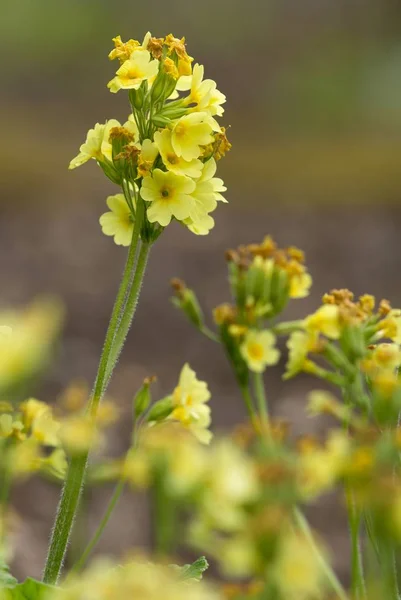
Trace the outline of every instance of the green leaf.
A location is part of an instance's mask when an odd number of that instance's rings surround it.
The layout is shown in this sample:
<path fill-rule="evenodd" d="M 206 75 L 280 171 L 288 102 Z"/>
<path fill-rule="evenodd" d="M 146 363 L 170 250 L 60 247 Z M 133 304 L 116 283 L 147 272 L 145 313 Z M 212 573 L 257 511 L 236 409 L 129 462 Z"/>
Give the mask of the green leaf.
<path fill-rule="evenodd" d="M 9 600 L 41 600 L 45 598 L 52 589 L 56 589 L 54 587 L 35 580 L 31 578 L 27 578 L 23 583 L 17 585 L 9 590 Z"/>
<path fill-rule="evenodd" d="M 193 579 L 198 581 L 202 579 L 203 573 L 207 570 L 209 566 L 208 562 L 204 556 L 202 556 L 195 561 L 191 564 L 185 565 L 178 568 L 180 569 L 179 578 L 182 580 L 186 580 Z"/>
<path fill-rule="evenodd" d="M 10 573 L 9 567 L 0 555 L 0 588 L 11 588 L 17 585 L 17 581 Z"/>

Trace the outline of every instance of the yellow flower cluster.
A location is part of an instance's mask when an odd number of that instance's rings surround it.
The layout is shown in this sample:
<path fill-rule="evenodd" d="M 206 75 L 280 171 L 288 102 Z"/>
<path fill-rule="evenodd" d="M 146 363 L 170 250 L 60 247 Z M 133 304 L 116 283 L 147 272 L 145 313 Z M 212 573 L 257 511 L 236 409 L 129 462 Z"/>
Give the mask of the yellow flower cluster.
<path fill-rule="evenodd" d="M 177 39 L 171 34 L 164 38 L 153 38 L 149 32 L 142 42 L 131 40 L 123 43 L 120 37 L 114 38 L 115 47 L 110 54 L 110 59 L 119 59 L 120 66 L 108 86 L 112 93 L 127 89 L 132 111 L 124 125 L 112 119 L 91 129 L 78 155 L 69 163 L 72 170 L 93 157 L 113 182 L 121 186 L 123 193 L 109 197 L 106 202 L 111 211 L 102 215 L 100 222 L 104 234 L 113 236 L 116 244 L 126 246 L 130 244 L 134 226 L 139 210 L 138 204 L 144 202 L 145 224 L 142 228 L 142 236 L 154 241 L 173 218 L 198 235 L 206 235 L 215 224 L 211 214 L 216 208 L 218 201 L 225 201 L 221 193 L 226 191 L 223 181 L 215 175 L 218 161 L 231 147 L 226 136 L 226 130 L 219 125 L 215 118 L 223 115 L 225 98 L 212 79 L 204 79 L 204 67 L 198 64 L 192 68 L 193 58 L 188 56 L 184 39 Z"/>
<path fill-rule="evenodd" d="M 226 257 L 229 268 L 229 278 L 234 302 L 221 304 L 214 309 L 214 320 L 219 329 L 219 337 L 226 349 L 240 381 L 245 380 L 247 369 L 256 373 L 261 373 L 269 366 L 275 365 L 279 361 L 280 353 L 276 346 L 276 335 L 271 326 L 271 320 L 284 309 L 290 299 L 302 298 L 308 295 L 312 280 L 304 263 L 305 259 L 303 252 L 295 247 L 280 249 L 270 236 L 266 236 L 260 244 L 251 244 L 247 246 L 241 246 L 236 250 L 227 250 Z M 180 280 L 174 279 L 172 283 L 176 296 L 175 303 L 200 330 L 210 336 L 203 322 L 203 317 L 193 291 L 188 289 Z"/>
<path fill-rule="evenodd" d="M 46 596 L 46 600 L 85 600 L 89 597 L 98 600 L 132 598 L 137 598 L 141 600 L 195 600 L 222 600 L 218 591 L 205 583 L 180 577 L 181 569 L 177 567 L 151 563 L 143 559 L 131 559 L 117 565 L 105 560 L 98 560 L 84 573 L 80 576 L 71 577 L 66 584 L 58 588 L 53 588 Z"/>
<path fill-rule="evenodd" d="M 14 411 L 10 404 L 3 402 L 0 407 L 0 443 L 3 454 L 5 468 L 12 478 L 19 478 L 41 470 L 46 471 L 59 478 L 63 478 L 66 467 L 66 460 L 59 435 L 61 424 L 54 416 L 50 406 L 33 398 L 20 403 L 18 411 Z M 45 449 L 51 449 L 50 453 Z"/>
<path fill-rule="evenodd" d="M 322 305 L 312 314 L 305 318 L 291 335 L 288 341 L 289 355 L 285 378 L 291 377 L 300 371 L 310 372 L 320 376 L 325 372 L 309 358 L 310 354 L 320 355 L 333 364 L 337 369 L 349 371 L 353 364 L 378 382 L 383 374 L 396 376 L 394 370 L 400 363 L 399 333 L 401 324 L 401 312 L 391 308 L 388 302 L 383 299 L 376 310 L 374 296 L 364 295 L 355 300 L 351 291 L 341 288 L 324 295 Z M 391 344 L 383 340 L 393 340 Z"/>

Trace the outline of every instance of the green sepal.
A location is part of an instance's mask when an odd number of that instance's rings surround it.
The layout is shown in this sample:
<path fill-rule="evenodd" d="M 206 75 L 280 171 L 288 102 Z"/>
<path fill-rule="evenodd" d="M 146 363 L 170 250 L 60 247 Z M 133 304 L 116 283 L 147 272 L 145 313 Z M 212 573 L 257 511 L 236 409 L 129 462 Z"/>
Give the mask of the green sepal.
<path fill-rule="evenodd" d="M 181 567 L 178 567 L 179 571 L 179 576 L 180 580 L 192 580 L 201 581 L 203 574 L 208 568 L 209 564 L 206 558 L 203 556 L 195 560 L 192 564 L 188 564 Z"/>
<path fill-rule="evenodd" d="M 173 403 L 171 396 L 165 398 L 160 400 L 153 405 L 148 414 L 147 419 L 148 422 L 157 421 L 155 422 L 161 421 L 165 419 L 170 415 L 174 408 Z"/>
<path fill-rule="evenodd" d="M 4 600 L 42 600 L 47 597 L 49 597 L 49 592 L 57 588 L 31 578 L 27 578 L 24 582 L 6 590 L 4 597 Z"/>

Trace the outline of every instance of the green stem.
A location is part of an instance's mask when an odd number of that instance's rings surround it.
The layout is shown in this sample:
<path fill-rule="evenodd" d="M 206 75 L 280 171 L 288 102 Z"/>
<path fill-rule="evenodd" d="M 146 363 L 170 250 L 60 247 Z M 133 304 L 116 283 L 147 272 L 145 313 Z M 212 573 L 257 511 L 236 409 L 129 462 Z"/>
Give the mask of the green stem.
<path fill-rule="evenodd" d="M 248 414 L 251 421 L 254 427 L 258 426 L 257 425 L 257 416 L 250 393 L 248 387 L 244 386 L 241 385 L 240 387 L 243 398 L 244 399 Z"/>
<path fill-rule="evenodd" d="M 156 474 L 153 492 L 153 498 L 154 520 L 155 525 L 154 534 L 154 540 L 155 552 L 159 559 L 165 558 L 172 555 L 175 549 L 175 543 L 177 532 L 177 519 L 176 504 L 171 497 L 166 486 L 163 472 L 161 471 Z"/>
<path fill-rule="evenodd" d="M 253 379 L 255 395 L 257 403 L 259 416 L 263 424 L 267 424 L 269 420 L 267 402 L 263 377 L 262 373 L 253 373 Z"/>
<path fill-rule="evenodd" d="M 61 570 L 77 510 L 84 481 L 89 450 L 82 454 L 74 455 L 71 460 L 62 492 L 50 543 L 43 578 L 44 583 L 56 584 Z M 112 374 L 108 369 L 109 359 L 119 324 L 123 319 L 120 312 L 125 311 L 125 303 L 127 292 L 131 283 L 133 267 L 138 244 L 141 224 L 137 215 L 131 244 L 124 272 L 109 324 L 92 393 L 88 404 L 87 411 L 95 420 L 97 409 L 105 390 L 106 384 Z"/>
<path fill-rule="evenodd" d="M 109 354 L 107 367 L 105 373 L 105 382 L 108 382 L 112 374 L 121 352 L 133 319 L 139 296 L 150 249 L 150 243 L 143 243 L 140 250 L 137 262 L 135 274 L 125 307 L 124 313 L 117 329 L 113 345 Z"/>
<path fill-rule="evenodd" d="M 364 577 L 363 560 L 360 541 L 361 513 L 356 507 L 352 491 L 346 489 L 348 518 L 349 522 L 351 547 L 351 587 L 355 600 L 361 600 L 366 597 L 366 593 Z"/>
<path fill-rule="evenodd" d="M 86 547 L 83 553 L 79 559 L 74 565 L 70 572 L 78 572 L 83 568 L 94 548 L 97 544 L 104 531 L 114 509 L 123 492 L 125 484 L 125 480 L 120 480 L 117 484 L 101 521 L 95 533 Z"/>
<path fill-rule="evenodd" d="M 336 575 L 331 567 L 317 547 L 313 536 L 310 529 L 309 525 L 304 516 L 299 509 L 296 508 L 294 512 L 295 520 L 299 528 L 309 543 L 312 550 L 319 562 L 328 582 L 338 598 L 338 600 L 349 600 L 346 591 L 342 586 Z"/>

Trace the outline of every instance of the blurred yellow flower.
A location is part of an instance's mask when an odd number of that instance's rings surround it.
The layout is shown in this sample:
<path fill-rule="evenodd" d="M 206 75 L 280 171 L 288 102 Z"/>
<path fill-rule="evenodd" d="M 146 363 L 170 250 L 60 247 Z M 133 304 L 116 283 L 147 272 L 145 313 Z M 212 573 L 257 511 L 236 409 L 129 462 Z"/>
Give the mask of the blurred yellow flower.
<path fill-rule="evenodd" d="M 118 245 L 129 246 L 131 242 L 134 226 L 132 214 L 123 194 L 120 193 L 113 196 L 109 196 L 106 201 L 107 205 L 110 209 L 110 212 L 104 213 L 99 220 L 102 230 L 105 235 L 114 237 L 114 242 Z"/>
<path fill-rule="evenodd" d="M 319 553 L 311 551 L 310 542 L 307 538 L 294 531 L 288 531 L 283 536 L 279 545 L 277 557 L 271 574 L 277 586 L 281 597 L 287 600 L 309 600 L 323 598 L 324 589 L 326 580 L 322 568 L 322 560 L 320 554 L 325 552 L 321 547 Z"/>
<path fill-rule="evenodd" d="M 290 274 L 290 287 L 289 294 L 290 298 L 303 298 L 309 295 L 310 288 L 312 284 L 312 278 L 310 274 L 306 271 L 306 267 L 303 265 L 298 265 L 299 273 L 294 274 Z"/>
<path fill-rule="evenodd" d="M 138 89 L 143 81 L 153 82 L 159 70 L 159 61 L 155 59 L 152 59 L 151 54 L 146 50 L 141 50 L 133 53 L 129 59 L 123 62 L 117 71 L 115 77 L 107 84 L 111 92 L 115 93 L 122 89 Z"/>
<path fill-rule="evenodd" d="M 195 190 L 195 183 L 189 178 L 185 176 L 180 176 L 170 172 L 164 172 L 159 169 L 155 169 L 150 177 L 144 178 L 141 190 L 141 195 L 144 200 L 152 203 L 147 211 L 148 220 L 152 223 L 157 222 L 164 227 L 168 225 L 173 217 L 181 221 L 189 217 L 194 205 L 194 201 L 190 194 Z"/>
<path fill-rule="evenodd" d="M 250 370 L 260 373 L 264 371 L 267 365 L 268 366 L 276 365 L 280 357 L 280 352 L 275 346 L 276 338 L 274 334 L 268 330 L 259 331 L 255 330 L 249 330 L 240 348 L 242 355 Z"/>
<path fill-rule="evenodd" d="M 181 370 L 178 385 L 173 392 L 172 397 L 174 408 L 171 414 L 171 418 L 181 422 L 186 427 L 203 443 L 209 443 L 211 439 L 212 435 L 208 428 L 211 422 L 210 409 L 206 404 L 210 400 L 211 395 L 206 382 L 198 380 L 195 373 L 187 363 Z"/>
<path fill-rule="evenodd" d="M 310 333 L 319 333 L 331 339 L 339 339 L 342 330 L 340 320 L 340 310 L 338 306 L 333 304 L 326 304 L 319 308 L 316 312 L 306 318 L 304 322 L 305 329 Z"/>
<path fill-rule="evenodd" d="M 76 157 L 72 159 L 69 165 L 69 169 L 75 169 L 91 159 L 94 159 L 100 162 L 104 162 L 105 158 L 111 159 L 111 144 L 109 150 L 109 154 L 105 155 L 104 141 L 109 139 L 110 130 L 114 127 L 119 127 L 120 123 L 116 119 L 112 119 L 103 124 L 96 123 L 93 129 L 90 129 L 87 134 L 86 141 L 80 147 L 80 152 Z"/>

